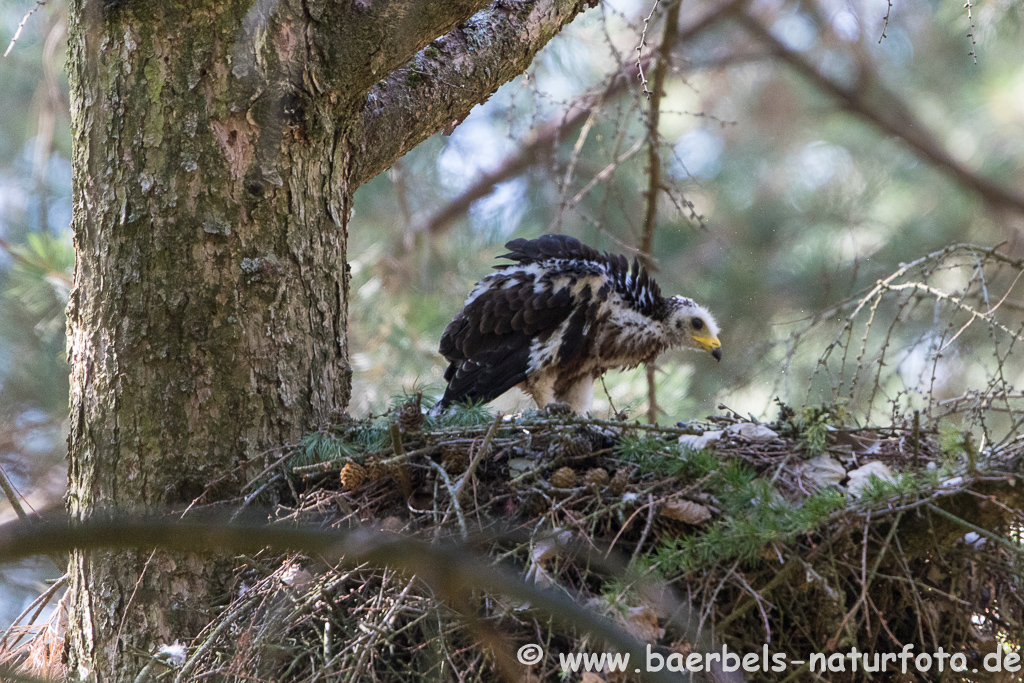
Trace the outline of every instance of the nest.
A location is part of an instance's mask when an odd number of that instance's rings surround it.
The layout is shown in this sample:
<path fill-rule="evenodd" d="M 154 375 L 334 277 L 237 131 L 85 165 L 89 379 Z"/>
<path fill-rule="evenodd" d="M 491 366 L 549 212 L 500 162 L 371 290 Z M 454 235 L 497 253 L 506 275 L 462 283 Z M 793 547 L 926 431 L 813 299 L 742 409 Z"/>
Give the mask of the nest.
<path fill-rule="evenodd" d="M 811 653 L 846 655 L 853 646 L 872 663 L 875 653 L 954 653 L 980 672 L 985 657 L 1003 644 L 1020 645 L 1023 619 L 1017 537 L 1020 520 L 1016 449 L 978 453 L 967 434 L 940 434 L 911 420 L 883 428 L 847 428 L 836 409 L 782 410 L 778 422 L 760 425 L 731 414 L 669 428 L 538 411 L 509 419 L 477 408 L 455 411 L 442 419 L 417 419 L 406 404 L 378 421 L 342 419 L 334 428 L 312 435 L 257 483 L 247 502 L 274 498 L 274 518 L 345 528 L 360 525 L 434 541 L 456 539 L 544 587 L 556 588 L 627 630 L 664 657 L 712 650 L 785 656 L 787 671 L 746 671 L 748 681 L 807 677 Z M 568 655 L 607 649 L 586 630 L 558 627 L 550 615 L 499 593 L 465 585 L 438 596 L 430 583 L 380 567 L 332 565 L 320 558 L 269 556 L 248 557 L 237 572 L 232 602 L 192 645 L 179 679 L 297 681 L 556 680 Z M 846 660 L 845 672 L 832 669 L 822 677 L 832 681 L 868 680 L 873 676 Z M 637 674 L 611 671 L 607 665 L 583 677 L 587 682 L 637 680 Z M 886 680 L 935 680 L 935 673 L 903 672 L 890 663 Z M 539 659 L 525 667 L 514 658 L 520 645 L 541 644 Z"/>

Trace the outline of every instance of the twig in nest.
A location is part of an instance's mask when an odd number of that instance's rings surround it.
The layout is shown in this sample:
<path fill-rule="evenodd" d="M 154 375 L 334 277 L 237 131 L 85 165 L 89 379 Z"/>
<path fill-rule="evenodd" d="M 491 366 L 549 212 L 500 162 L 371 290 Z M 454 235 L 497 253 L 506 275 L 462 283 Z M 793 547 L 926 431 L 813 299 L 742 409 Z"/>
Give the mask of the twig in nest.
<path fill-rule="evenodd" d="M 698 623 L 696 632 L 699 637 L 705 622 L 715 609 L 716 599 L 719 593 L 739 565 L 740 560 L 736 560 L 719 582 L 709 599 L 704 603 L 708 606 L 702 613 Z M 737 615 L 737 608 L 720 623 L 728 623 L 734 615 Z M 749 599 L 745 605 L 748 608 L 754 601 Z M 720 625 L 718 625 L 719 632 L 724 632 L 724 628 Z"/>
<path fill-rule="evenodd" d="M 854 614 L 863 609 L 868 631 L 870 635 L 870 619 L 866 609 L 868 581 L 867 574 L 867 562 L 866 557 L 872 511 L 868 510 L 864 525 L 862 544 L 861 571 L 861 582 L 862 586 L 860 595 L 851 609 L 846 613 L 839 626 L 836 633 L 827 642 L 827 647 L 834 648 L 843 632 L 847 623 Z"/>
<path fill-rule="evenodd" d="M 955 515 L 939 507 L 932 503 L 928 503 L 926 507 L 933 512 L 961 526 L 970 530 L 987 539 L 999 544 L 1003 545 L 1015 553 L 1020 553 L 1020 547 L 1014 542 L 1000 536 Z"/>
<path fill-rule="evenodd" d="M 44 592 L 33 600 L 25 610 L 17 616 L 10 626 L 3 633 L 3 637 L 0 641 L 0 652 L 11 652 L 24 636 L 20 636 L 10 644 L 7 643 L 15 628 L 24 620 L 27 627 L 33 625 L 40 614 L 56 593 L 67 584 L 68 576 L 66 573 L 58 579 Z M 29 618 L 30 611 L 32 614 Z"/>
<path fill-rule="evenodd" d="M 428 460 L 431 467 L 437 471 L 443 482 L 448 492 L 460 527 L 460 531 L 464 539 L 468 538 L 468 530 L 459 499 L 459 490 L 453 486 L 451 481 L 444 467 L 432 460 Z"/>
<path fill-rule="evenodd" d="M 219 622 L 202 643 L 193 651 L 191 656 L 180 669 L 173 683 L 181 683 L 189 677 L 204 655 L 214 647 L 218 638 L 222 634 L 230 627 L 237 624 L 256 604 L 264 599 L 260 586 L 256 586 L 250 591 L 245 600 L 230 608 L 228 614 L 220 617 Z M 271 581 L 276 579 L 271 577 L 263 581 Z"/>
<path fill-rule="evenodd" d="M 633 519 L 645 509 L 649 507 L 653 507 L 653 498 L 650 497 L 648 503 L 634 511 L 622 526 L 614 538 L 605 554 L 605 558 L 609 557 L 610 554 L 619 538 L 622 534 L 629 526 Z"/>
<path fill-rule="evenodd" d="M 455 488 L 453 495 L 458 496 L 466 484 L 473 475 L 480 461 L 489 453 L 490 449 L 491 443 L 499 425 L 502 421 L 504 416 L 499 412 L 485 436 L 483 441 Z"/>
<path fill-rule="evenodd" d="M 236 521 L 240 514 L 262 493 L 269 487 L 281 479 L 282 475 L 281 473 L 277 473 L 256 489 L 247 496 L 242 503 L 234 513 L 230 519 L 232 522 Z"/>
<path fill-rule="evenodd" d="M 648 517 L 647 522 L 631 558 L 631 563 L 635 563 L 653 525 L 655 514 L 655 509 L 653 497 L 653 494 L 649 493 L 648 496 Z"/>
<path fill-rule="evenodd" d="M 764 625 L 766 635 L 765 642 L 770 644 L 772 635 L 768 615 L 762 603 L 762 601 L 768 604 L 769 608 L 776 609 L 776 606 L 762 596 L 753 589 L 740 572 L 733 571 L 732 577 L 751 595 L 757 606 Z"/>
<path fill-rule="evenodd" d="M 286 450 L 285 454 L 266 467 L 258 474 L 249 481 L 241 490 L 242 493 L 252 487 L 264 476 L 281 465 L 294 455 L 293 450 L 289 447 L 284 447 Z M 268 454 L 278 448 L 273 448 L 263 453 Z"/>

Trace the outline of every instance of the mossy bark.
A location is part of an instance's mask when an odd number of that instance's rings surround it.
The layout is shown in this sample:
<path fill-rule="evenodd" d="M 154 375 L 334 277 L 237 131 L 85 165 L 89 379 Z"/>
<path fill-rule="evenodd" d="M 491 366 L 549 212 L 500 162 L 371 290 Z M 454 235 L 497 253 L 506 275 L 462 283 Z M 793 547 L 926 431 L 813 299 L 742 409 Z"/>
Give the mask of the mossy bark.
<path fill-rule="evenodd" d="M 297 88 L 304 43 L 288 23 L 268 23 L 260 54 L 245 55 L 234 38 L 245 16 L 244 5 L 217 2 L 203 8 L 153 2 L 142 16 L 129 8 L 93 3 L 76 8 L 70 46 L 75 149 L 74 228 L 78 257 L 69 316 L 69 355 L 72 365 L 69 507 L 79 517 L 103 510 L 175 509 L 235 497 L 267 450 L 295 440 L 347 403 L 350 381 L 346 342 L 345 230 L 351 191 L 344 175 L 348 155 L 329 107 L 303 109 Z M 124 655 L 195 635 L 211 618 L 209 603 L 195 600 L 221 590 L 222 571 L 204 558 L 144 552 L 76 554 L 71 561 L 70 673 L 82 679 L 131 680 L 139 658 Z"/>
<path fill-rule="evenodd" d="M 429 134 L 459 120 L 503 82 L 525 69 L 538 49 L 586 5 L 575 0 L 496 4 L 482 21 L 452 29 L 486 4 L 480 0 L 380 0 L 346 3 L 291 0 L 148 2 L 132 0 L 73 0 L 70 8 L 69 57 L 74 145 L 74 230 L 77 252 L 75 284 L 68 310 L 69 357 L 72 364 L 68 507 L 73 515 L 187 509 L 235 499 L 271 454 L 347 405 L 351 381 L 346 342 L 346 236 L 354 188 Z M 210 622 L 230 572 L 210 558 L 144 550 L 136 552 L 77 553 L 72 556 L 67 651 L 71 679 L 131 682 L 158 646 L 192 639 Z M 449 29 L 446 58 L 423 68 L 425 83 L 415 88 L 398 75 L 413 54 Z M 456 94 L 429 84 L 464 81 L 474 85 Z M 390 79 L 401 96 L 388 94 Z"/>

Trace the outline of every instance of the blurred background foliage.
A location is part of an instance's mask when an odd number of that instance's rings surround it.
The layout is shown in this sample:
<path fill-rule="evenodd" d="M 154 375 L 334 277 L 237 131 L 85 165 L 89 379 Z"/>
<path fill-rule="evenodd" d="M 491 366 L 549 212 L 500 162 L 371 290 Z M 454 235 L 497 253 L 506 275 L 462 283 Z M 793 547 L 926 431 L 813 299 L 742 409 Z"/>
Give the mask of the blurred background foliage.
<path fill-rule="evenodd" d="M 65 353 L 64 315 L 74 261 L 69 225 L 71 216 L 71 146 L 67 79 L 63 69 L 66 49 L 66 6 L 59 0 L 38 9 L 26 22 L 16 45 L 0 62 L 0 299 L 0 469 L 23 498 L 21 503 L 27 511 L 60 502 L 66 480 L 65 462 L 68 401 L 68 372 Z M 59 576 L 63 571 L 46 558 L 0 567 L 0 622 L 6 626 L 40 589 L 39 581 Z M 7 2 L 0 4 L 0 51 L 5 50 L 27 13 L 35 6 L 32 2 Z M 0 521 L 7 522 L 17 516 L 5 497 L 0 502 Z"/>
<path fill-rule="evenodd" d="M 837 375 L 818 361 L 837 338 L 859 294 L 907 263 L 958 241 L 999 248 L 1012 259 L 1022 255 L 1023 208 L 970 180 L 980 178 L 1019 195 L 1024 189 L 1024 40 L 1020 2 L 985 0 L 970 7 L 924 0 L 758 0 L 736 5 L 765 30 L 765 36 L 731 16 L 701 23 L 722 6 L 706 0 L 684 0 L 655 137 L 649 129 L 651 103 L 634 71 L 639 54 L 649 81 L 668 5 L 647 0 L 605 0 L 552 41 L 527 74 L 506 85 L 448 135 L 435 135 L 357 193 L 351 233 L 350 349 L 354 373 L 352 414 L 385 411 L 395 396 L 422 388 L 429 397 L 443 391 L 437 340 L 475 282 L 488 272 L 508 239 L 561 230 L 604 250 L 633 254 L 642 239 L 652 141 L 664 170 L 652 256 L 663 291 L 688 295 L 711 308 L 722 326 L 723 362 L 675 351 L 661 357 L 655 377 L 663 422 L 701 418 L 723 403 L 742 414 L 772 415 L 774 397 L 799 405 L 841 399 Z M 23 21 L 25 29 L 0 65 L 0 440 L 0 465 L 31 508 L 58 502 L 63 492 L 67 394 L 63 317 L 73 263 L 70 235 L 71 185 L 64 3 L 11 0 L 0 7 L 0 46 L 5 48 Z M 890 362 L 891 380 L 875 379 L 883 402 L 936 389 L 906 365 L 931 360 L 945 396 L 961 396 L 999 372 L 1006 386 L 1015 387 L 1021 374 L 985 344 L 998 333 L 991 323 L 974 325 L 945 346 L 967 317 L 930 297 L 867 304 L 865 311 L 887 322 L 854 330 L 845 345 L 852 366 L 862 334 L 874 344 L 857 365 Z M 979 278 L 985 264 L 969 253 L 956 263 L 938 262 L 921 277 L 984 312 L 1001 299 L 1006 329 L 1020 330 L 1024 290 L 1012 290 L 1014 270 Z M 55 569 L 41 564 L 0 568 L 0 622 L 7 622 Z M 648 382 L 641 369 L 608 375 L 596 398 L 597 411 L 646 409 Z M 522 396 L 499 399 L 503 410 L 528 407 Z M 14 516 L 6 501 L 0 501 L 0 519 Z"/>

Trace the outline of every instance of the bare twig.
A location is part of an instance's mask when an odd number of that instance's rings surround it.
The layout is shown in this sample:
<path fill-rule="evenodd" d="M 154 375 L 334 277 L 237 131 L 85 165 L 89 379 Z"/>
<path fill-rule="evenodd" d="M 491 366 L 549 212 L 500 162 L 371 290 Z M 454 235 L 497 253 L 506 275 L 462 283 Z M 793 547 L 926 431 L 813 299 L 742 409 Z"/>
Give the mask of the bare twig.
<path fill-rule="evenodd" d="M 865 618 L 869 618 L 866 611 L 868 587 L 867 552 L 872 511 L 868 510 L 864 524 L 861 547 L 861 593 L 850 610 L 846 612 L 836 632 L 826 643 L 828 648 L 834 649 L 849 620 L 859 611 L 864 610 Z"/>
<path fill-rule="evenodd" d="M 660 4 L 660 0 L 655 0 L 649 13 L 644 19 L 643 26 L 639 43 L 635 49 L 637 53 L 636 65 L 637 65 L 638 78 L 641 83 L 644 94 L 649 98 L 651 97 L 651 92 L 648 88 L 648 82 L 643 70 L 643 48 L 646 47 L 646 37 L 652 20 Z"/>
<path fill-rule="evenodd" d="M 1007 538 L 1001 536 L 961 518 L 943 509 L 932 503 L 928 503 L 926 507 L 933 512 L 993 542 L 1004 546 L 1014 553 L 1020 553 L 1021 551 L 1019 544 Z"/>
<path fill-rule="evenodd" d="M 566 208 L 570 208 L 580 202 L 586 194 L 598 184 L 608 178 L 615 170 L 618 166 L 630 158 L 642 148 L 644 142 L 644 138 L 639 138 L 630 148 L 618 156 L 596 175 L 567 203 Z"/>
<path fill-rule="evenodd" d="M 27 520 L 28 516 L 20 502 L 18 493 L 14 488 L 7 476 L 1 464 L 0 467 L 0 488 L 11 505 L 20 520 Z"/>
<path fill-rule="evenodd" d="M 641 551 L 643 546 L 647 539 L 652 527 L 656 512 L 654 504 L 653 494 L 648 493 L 648 518 L 644 529 L 632 555 L 631 559 L 631 563 L 635 563 Z"/>
<path fill-rule="evenodd" d="M 8 641 L 15 627 L 25 620 L 28 625 L 33 624 L 41 612 L 52 599 L 67 583 L 68 575 L 64 574 L 45 591 L 37 597 L 20 613 L 3 633 L 0 643 L 0 652 L 7 652 L 14 648 L 22 637 L 19 637 L 12 642 Z"/>
<path fill-rule="evenodd" d="M 472 185 L 415 229 L 433 234 L 441 234 L 466 213 L 474 202 L 490 194 L 497 185 L 519 175 L 546 157 L 562 137 L 583 124 L 596 106 L 624 92 L 638 75 L 639 70 L 635 61 L 622 65 L 608 82 L 590 91 L 579 99 L 567 112 L 540 126 L 526 137 L 526 142 L 512 155 L 506 158 L 494 172 L 484 174 Z M 745 5 L 750 0 L 730 0 L 721 4 L 700 19 L 678 33 L 677 39 L 680 44 L 699 36 Z M 645 67 L 651 61 L 650 57 L 641 58 L 640 64 Z M 574 201 L 580 201 L 578 194 Z"/>
<path fill-rule="evenodd" d="M 617 542 L 620 537 L 629 527 L 634 518 L 646 509 L 650 508 L 653 512 L 653 507 L 654 503 L 653 498 L 649 498 L 648 502 L 644 505 L 640 507 L 631 514 L 622 525 L 615 537 L 614 537 L 605 554 L 605 558 L 609 557 Z"/>
<path fill-rule="evenodd" d="M 490 194 L 495 186 L 519 175 L 550 154 L 560 139 L 583 124 L 602 103 L 625 91 L 631 81 L 633 71 L 627 66 L 615 73 L 607 83 L 586 93 L 566 112 L 540 126 L 526 136 L 526 141 L 515 153 L 504 160 L 495 171 L 483 174 L 479 179 L 426 221 L 414 229 L 436 235 L 443 232 L 468 211 L 474 202 Z"/>
<path fill-rule="evenodd" d="M 23 29 L 31 16 L 42 7 L 46 5 L 47 0 L 37 0 L 36 4 L 26 13 L 18 25 L 9 45 L 4 53 L 4 57 L 7 57 L 13 49 L 22 32 Z"/>
<path fill-rule="evenodd" d="M 397 423 L 391 422 L 389 426 L 392 445 L 395 458 L 402 458 L 405 454 L 404 447 L 402 441 L 401 432 Z"/>
<path fill-rule="evenodd" d="M 459 492 L 453 485 L 444 467 L 435 462 L 430 459 L 429 464 L 436 471 L 443 481 L 452 503 L 459 525 L 461 533 L 464 539 L 468 537 L 468 529 L 459 499 Z"/>
<path fill-rule="evenodd" d="M 660 138 L 659 131 L 661 102 L 664 92 L 665 79 L 671 66 L 670 52 L 677 39 L 681 4 L 681 0 L 675 0 L 666 13 L 666 23 L 654 70 L 653 79 L 654 90 L 649 95 L 650 107 L 647 119 L 648 172 L 648 186 L 646 196 L 646 206 L 641 243 L 639 248 L 641 261 L 649 269 L 653 269 L 652 247 L 654 234 L 657 226 L 657 199 L 662 187 L 661 174 L 661 160 L 659 150 Z"/>
<path fill-rule="evenodd" d="M 881 44 L 882 40 L 887 37 L 886 31 L 888 26 L 892 10 L 892 0 L 887 0 L 887 10 L 884 19 L 881 34 L 878 40 L 878 43 Z"/>
<path fill-rule="evenodd" d="M 640 262 L 649 270 L 655 270 L 652 254 L 652 248 L 658 213 L 658 199 L 662 186 L 662 166 L 659 148 L 661 142 L 659 131 L 661 105 L 666 77 L 671 65 L 671 49 L 677 41 L 679 20 L 682 0 L 674 0 L 666 13 L 665 26 L 655 65 L 653 77 L 654 92 L 648 92 L 645 80 L 644 85 L 650 104 L 647 120 L 647 139 L 648 151 L 646 205 L 639 251 Z M 648 397 L 647 420 L 653 424 L 657 422 L 659 411 L 656 394 L 656 364 L 652 362 L 646 365 Z"/>
<path fill-rule="evenodd" d="M 972 13 L 973 7 L 972 0 L 967 0 L 964 5 L 964 7 L 967 11 L 967 16 L 970 28 L 967 36 L 971 42 L 971 49 L 968 55 L 972 57 L 975 65 L 977 65 L 977 50 L 975 36 L 975 26 Z"/>
<path fill-rule="evenodd" d="M 504 416 L 499 412 L 496 416 L 481 445 L 467 467 L 466 471 L 462 476 L 452 492 L 454 496 L 460 495 L 467 482 L 471 479 L 479 463 L 484 457 L 490 453 L 491 445 L 494 435 L 502 421 Z"/>

